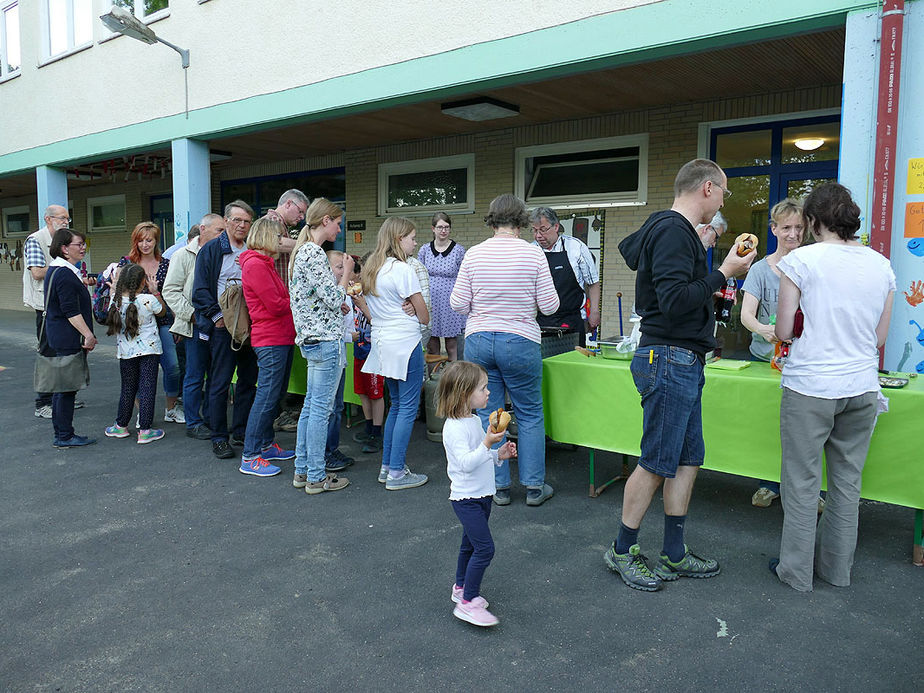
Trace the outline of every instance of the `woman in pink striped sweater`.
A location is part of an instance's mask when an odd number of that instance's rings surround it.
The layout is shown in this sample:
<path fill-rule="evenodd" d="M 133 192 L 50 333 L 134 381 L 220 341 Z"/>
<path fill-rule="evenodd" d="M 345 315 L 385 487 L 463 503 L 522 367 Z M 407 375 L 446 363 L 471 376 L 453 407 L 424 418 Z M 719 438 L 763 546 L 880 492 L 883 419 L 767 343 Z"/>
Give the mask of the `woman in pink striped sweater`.
<path fill-rule="evenodd" d="M 466 359 L 482 366 L 488 372 L 490 396 L 487 407 L 478 412 L 486 429 L 490 412 L 504 406 L 504 391 L 509 394 L 516 416 L 518 431 L 518 466 L 520 482 L 527 488 L 526 504 L 538 506 L 553 495 L 553 488 L 545 482 L 545 439 L 541 384 L 542 370 L 540 329 L 535 318 L 538 312 L 551 315 L 559 308 L 559 300 L 544 255 L 540 249 L 519 238 L 520 229 L 528 225 L 525 203 L 513 195 L 505 193 L 492 201 L 484 223 L 494 230 L 494 236 L 468 250 L 460 268 L 450 299 L 451 309 L 467 316 L 464 351 Z M 495 470 L 496 488 L 494 502 L 499 505 L 509 505 L 511 482 L 509 464 L 506 460 Z"/>

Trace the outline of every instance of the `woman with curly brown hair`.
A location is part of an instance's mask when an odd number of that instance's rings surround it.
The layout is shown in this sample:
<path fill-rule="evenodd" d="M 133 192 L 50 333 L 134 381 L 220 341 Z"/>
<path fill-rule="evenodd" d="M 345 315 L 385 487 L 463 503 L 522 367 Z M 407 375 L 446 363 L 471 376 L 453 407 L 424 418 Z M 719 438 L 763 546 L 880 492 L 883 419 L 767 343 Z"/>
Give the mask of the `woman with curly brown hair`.
<path fill-rule="evenodd" d="M 520 238 L 520 229 L 529 224 L 525 204 L 512 194 L 503 194 L 492 201 L 484 223 L 494 231 L 494 236 L 468 250 L 462 262 L 450 300 L 451 309 L 466 316 L 465 358 L 483 367 L 488 374 L 488 383 L 491 394 L 487 406 L 478 412 L 486 429 L 490 412 L 503 407 L 505 389 L 512 401 L 518 428 L 518 469 L 521 483 L 527 487 L 527 505 L 539 506 L 554 494 L 552 487 L 545 483 L 545 438 L 541 383 L 542 376 L 541 333 L 536 318 L 537 313 L 552 314 L 559 308 L 559 299 L 543 251 Z M 494 502 L 499 505 L 509 505 L 511 482 L 509 462 L 505 460 L 495 471 L 496 487 Z"/>

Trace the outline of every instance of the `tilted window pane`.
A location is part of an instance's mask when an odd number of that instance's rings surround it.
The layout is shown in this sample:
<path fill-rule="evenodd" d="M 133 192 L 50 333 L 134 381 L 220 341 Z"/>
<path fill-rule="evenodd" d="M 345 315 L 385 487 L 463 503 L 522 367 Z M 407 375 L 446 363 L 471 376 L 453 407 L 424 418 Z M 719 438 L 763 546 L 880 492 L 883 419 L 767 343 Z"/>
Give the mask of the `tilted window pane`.
<path fill-rule="evenodd" d="M 5 29 L 5 43 L 2 47 L 3 53 L 2 57 L 5 62 L 5 72 L 12 72 L 21 68 L 21 50 L 19 28 L 19 9 L 17 4 L 5 10 L 3 18 Z"/>
<path fill-rule="evenodd" d="M 627 160 L 606 160 L 563 163 L 541 164 L 537 167 L 531 187 L 528 192 L 528 197 L 543 197 L 634 192 L 638 189 L 639 165 L 638 158 Z"/>
<path fill-rule="evenodd" d="M 393 208 L 461 204 L 467 203 L 467 168 L 449 170 L 429 171 L 389 175 L 388 180 L 388 207 Z"/>

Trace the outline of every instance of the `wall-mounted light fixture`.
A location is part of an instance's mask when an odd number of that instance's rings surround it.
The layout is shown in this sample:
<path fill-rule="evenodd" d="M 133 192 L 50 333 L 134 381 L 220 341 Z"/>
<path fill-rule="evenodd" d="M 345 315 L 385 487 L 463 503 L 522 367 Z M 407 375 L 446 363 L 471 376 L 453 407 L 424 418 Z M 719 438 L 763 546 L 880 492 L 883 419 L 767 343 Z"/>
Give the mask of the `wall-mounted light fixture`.
<path fill-rule="evenodd" d="M 819 149 L 825 142 L 825 140 L 821 138 L 801 138 L 794 141 L 794 145 L 799 149 L 803 151 L 813 151 Z"/>
<path fill-rule="evenodd" d="M 483 121 L 518 116 L 520 112 L 519 106 L 488 97 L 475 97 L 475 98 L 441 104 L 441 110 L 443 114 L 471 121 Z"/>
<path fill-rule="evenodd" d="M 159 42 L 173 49 L 180 54 L 186 88 L 185 112 L 188 119 L 188 79 L 186 70 L 189 66 L 189 50 L 181 48 L 170 42 L 158 37 L 152 29 L 139 20 L 131 13 L 119 6 L 113 5 L 109 13 L 100 16 L 101 20 L 106 27 L 112 31 L 135 39 L 150 45 Z"/>

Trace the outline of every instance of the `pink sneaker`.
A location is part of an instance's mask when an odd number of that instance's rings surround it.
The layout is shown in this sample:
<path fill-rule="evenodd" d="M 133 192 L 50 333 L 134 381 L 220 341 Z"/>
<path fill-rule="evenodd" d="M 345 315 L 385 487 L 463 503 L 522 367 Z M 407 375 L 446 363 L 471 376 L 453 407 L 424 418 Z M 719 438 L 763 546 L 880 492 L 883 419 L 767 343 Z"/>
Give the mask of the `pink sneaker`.
<path fill-rule="evenodd" d="M 461 602 L 456 605 L 453 612 L 454 616 L 462 620 L 477 626 L 486 627 L 497 625 L 500 621 L 484 607 L 476 605 L 474 601 L 467 604 Z"/>
<path fill-rule="evenodd" d="M 463 599 L 464 588 L 456 586 L 454 583 L 452 587 L 451 600 L 455 603 L 461 603 Z M 489 605 L 488 601 L 479 595 L 474 598 L 471 603 L 481 607 L 487 609 Z"/>

